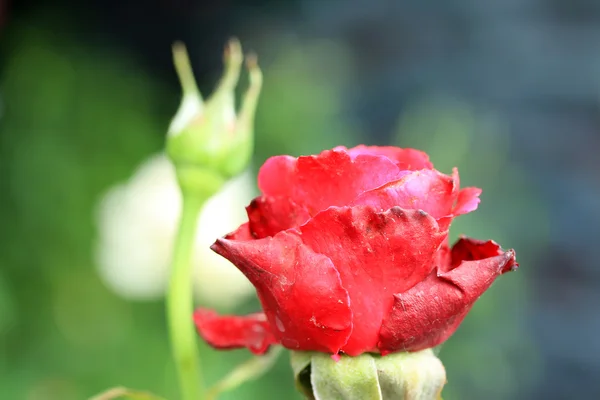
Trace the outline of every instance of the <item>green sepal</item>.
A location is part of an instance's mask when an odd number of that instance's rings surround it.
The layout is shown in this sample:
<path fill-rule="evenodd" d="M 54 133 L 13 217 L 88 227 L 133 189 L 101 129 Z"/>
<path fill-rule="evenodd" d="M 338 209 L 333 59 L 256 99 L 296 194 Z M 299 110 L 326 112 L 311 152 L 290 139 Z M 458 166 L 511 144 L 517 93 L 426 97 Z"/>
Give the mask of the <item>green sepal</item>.
<path fill-rule="evenodd" d="M 291 361 L 298 389 L 304 394 L 307 399 L 328 400 L 440 400 L 443 387 L 446 382 L 446 374 L 443 365 L 430 349 L 411 353 L 396 353 L 383 356 L 376 354 L 365 354 L 355 357 L 343 355 L 337 361 L 328 354 L 313 352 L 292 352 Z"/>

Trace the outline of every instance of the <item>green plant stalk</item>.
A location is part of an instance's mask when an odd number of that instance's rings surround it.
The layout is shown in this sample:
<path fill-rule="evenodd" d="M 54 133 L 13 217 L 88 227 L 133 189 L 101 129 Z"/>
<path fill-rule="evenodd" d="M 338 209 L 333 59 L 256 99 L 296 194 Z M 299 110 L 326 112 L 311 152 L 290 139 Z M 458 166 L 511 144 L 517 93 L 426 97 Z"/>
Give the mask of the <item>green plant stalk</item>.
<path fill-rule="evenodd" d="M 279 355 L 283 351 L 283 346 L 273 346 L 266 354 L 259 356 L 255 356 L 230 371 L 229 374 L 218 382 L 206 392 L 206 400 L 216 400 L 221 393 L 233 389 L 246 382 L 257 379 L 273 367 Z"/>
<path fill-rule="evenodd" d="M 171 274 L 167 298 L 167 315 L 170 334 L 172 351 L 178 374 L 182 400 L 200 400 L 204 398 L 204 393 L 196 335 L 193 323 L 192 263 L 193 247 L 196 231 L 198 217 L 205 200 L 193 194 L 187 194 L 184 190 L 182 210 L 177 236 L 174 246 Z"/>

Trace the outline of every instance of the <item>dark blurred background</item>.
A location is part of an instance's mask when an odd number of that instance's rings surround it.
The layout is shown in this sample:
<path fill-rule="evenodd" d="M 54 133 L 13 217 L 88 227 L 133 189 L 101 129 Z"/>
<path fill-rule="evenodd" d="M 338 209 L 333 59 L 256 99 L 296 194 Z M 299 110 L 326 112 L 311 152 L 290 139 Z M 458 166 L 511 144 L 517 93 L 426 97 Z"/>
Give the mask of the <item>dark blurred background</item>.
<path fill-rule="evenodd" d="M 177 216 L 160 214 L 169 204 L 159 202 L 161 188 L 127 190 L 134 182 L 158 183 L 151 169 L 138 168 L 161 151 L 167 127 L 179 104 L 180 88 L 171 63 L 170 44 L 179 39 L 187 44 L 202 93 L 209 94 L 220 74 L 223 45 L 231 35 L 239 36 L 245 48 L 257 51 L 265 80 L 256 122 L 256 153 L 253 171 L 270 155 L 314 153 L 339 144 L 388 144 L 425 149 L 442 172 L 458 166 L 463 184 L 484 188 L 480 209 L 456 221 L 451 234 L 495 239 L 507 248 L 515 248 L 521 265 L 519 272 L 502 277 L 480 301 L 440 354 L 449 375 L 443 399 L 535 399 L 600 398 L 600 317 L 600 269 L 597 264 L 600 229 L 600 101 L 600 2 L 592 0 L 403 0 L 271 0 L 233 1 L 167 0 L 1 1 L 0 120 L 0 399 L 82 399 L 119 384 L 176 398 L 177 388 L 166 334 L 161 290 L 167 262 L 143 269 L 161 257 L 150 251 L 165 245 L 156 219 L 172 227 Z M 296 399 L 287 357 L 282 357 L 274 371 L 227 394 L 222 399 Z M 213 382 L 250 355 L 245 350 L 218 354 L 201 345 L 206 380 Z M 224 303 L 206 296 L 197 300 L 229 312 L 247 312 L 259 307 L 253 295 L 234 296 L 248 289 L 223 282 Z M 137 224 L 127 224 L 131 208 L 141 209 Z M 130 193 L 134 206 L 128 206 L 115 192 Z M 249 201 L 255 189 L 249 188 L 242 197 Z M 132 233 L 119 224 L 141 227 Z M 168 167 L 163 179 L 173 184 Z"/>

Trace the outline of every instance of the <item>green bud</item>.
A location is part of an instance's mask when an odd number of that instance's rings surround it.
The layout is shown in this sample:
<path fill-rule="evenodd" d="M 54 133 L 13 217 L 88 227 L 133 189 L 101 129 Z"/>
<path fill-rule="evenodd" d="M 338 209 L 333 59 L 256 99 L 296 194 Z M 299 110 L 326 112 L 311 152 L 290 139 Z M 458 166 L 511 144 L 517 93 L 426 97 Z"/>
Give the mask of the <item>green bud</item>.
<path fill-rule="evenodd" d="M 247 167 L 253 153 L 253 132 L 254 116 L 262 82 L 262 74 L 253 55 L 246 58 L 250 84 L 237 115 L 235 107 L 235 88 L 238 82 L 243 61 L 242 49 L 238 40 L 232 38 L 226 47 L 224 55 L 225 71 L 213 94 L 204 102 L 195 80 L 185 46 L 181 43 L 175 43 L 173 47 L 174 62 L 183 90 L 183 97 L 179 108 L 169 127 L 166 146 L 168 155 L 175 165 L 180 185 L 184 191 L 200 192 L 210 195 L 217 191 L 225 181 L 241 172 Z"/>
<path fill-rule="evenodd" d="M 291 361 L 295 376 L 297 388 L 309 399 L 328 400 L 441 400 L 441 392 L 446 382 L 446 372 L 441 362 L 430 349 L 418 352 L 410 353 L 395 353 L 384 356 L 373 354 L 364 354 L 356 357 L 342 356 L 336 362 L 329 354 L 313 352 L 292 352 Z"/>

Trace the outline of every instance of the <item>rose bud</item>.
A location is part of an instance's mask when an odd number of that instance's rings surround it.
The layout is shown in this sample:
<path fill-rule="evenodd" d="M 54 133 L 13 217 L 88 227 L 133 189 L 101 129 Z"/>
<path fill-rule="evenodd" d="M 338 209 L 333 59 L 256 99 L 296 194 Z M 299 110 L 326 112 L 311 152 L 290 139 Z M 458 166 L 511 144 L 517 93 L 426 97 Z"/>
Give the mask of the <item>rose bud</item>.
<path fill-rule="evenodd" d="M 254 116 L 262 82 L 262 74 L 253 55 L 247 57 L 246 62 L 248 68 L 250 85 L 246 93 L 238 114 L 235 109 L 235 88 L 239 79 L 243 58 L 240 42 L 233 38 L 228 44 L 224 54 L 225 72 L 213 94 L 204 102 L 195 81 L 185 46 L 177 42 L 173 47 L 174 62 L 183 88 L 183 97 L 179 108 L 169 127 L 166 146 L 167 153 L 176 167 L 178 178 L 183 190 L 197 191 L 209 195 L 215 193 L 226 180 L 240 173 L 248 166 L 253 150 L 253 130 Z"/>

